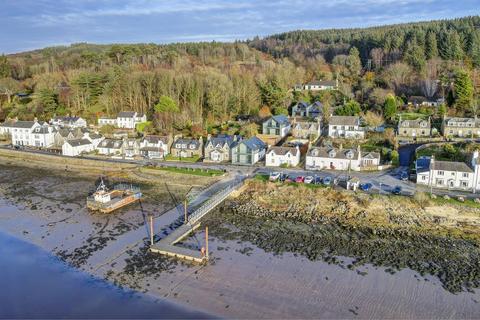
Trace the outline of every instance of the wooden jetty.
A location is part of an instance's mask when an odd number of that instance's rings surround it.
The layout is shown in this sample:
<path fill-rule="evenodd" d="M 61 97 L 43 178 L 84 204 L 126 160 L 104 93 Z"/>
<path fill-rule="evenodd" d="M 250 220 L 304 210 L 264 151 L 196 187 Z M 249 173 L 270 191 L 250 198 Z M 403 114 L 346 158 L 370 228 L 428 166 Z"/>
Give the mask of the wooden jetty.
<path fill-rule="evenodd" d="M 243 183 L 243 179 L 240 179 L 221 191 L 215 194 L 209 199 L 203 203 L 200 207 L 190 214 L 188 214 L 185 205 L 185 219 L 184 224 L 177 228 L 164 238 L 154 244 L 153 229 L 153 220 L 151 217 L 150 224 L 151 244 L 150 251 L 164 255 L 198 263 L 203 263 L 208 261 L 208 226 L 206 229 L 206 238 L 205 251 L 204 253 L 186 248 L 177 246 L 175 244 L 186 238 L 193 232 L 201 226 L 199 220 L 212 210 L 222 202 Z"/>

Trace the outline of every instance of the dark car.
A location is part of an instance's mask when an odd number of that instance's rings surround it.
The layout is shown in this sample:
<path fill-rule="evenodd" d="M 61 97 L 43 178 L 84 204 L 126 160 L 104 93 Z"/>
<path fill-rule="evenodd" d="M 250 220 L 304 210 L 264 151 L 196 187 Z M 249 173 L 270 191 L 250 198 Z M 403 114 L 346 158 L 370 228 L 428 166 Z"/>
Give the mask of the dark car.
<path fill-rule="evenodd" d="M 362 183 L 364 184 L 360 184 L 360 189 L 363 191 L 369 192 L 368 191 L 374 186 L 370 183 Z"/>
<path fill-rule="evenodd" d="M 288 178 L 288 174 L 282 173 L 281 172 L 279 179 L 280 182 L 286 182 L 284 181 Z"/>
<path fill-rule="evenodd" d="M 332 178 L 328 176 L 323 179 L 323 184 L 327 186 L 331 184 L 332 182 Z"/>
<path fill-rule="evenodd" d="M 400 173 L 400 179 L 403 181 L 407 181 L 409 178 L 408 172 L 404 171 Z"/>
<path fill-rule="evenodd" d="M 400 195 L 400 194 L 402 190 L 401 186 L 396 186 L 392 189 L 392 193 L 396 195 Z"/>
<path fill-rule="evenodd" d="M 322 184 L 322 178 L 318 176 L 315 176 L 314 183 L 314 184 L 318 185 Z"/>

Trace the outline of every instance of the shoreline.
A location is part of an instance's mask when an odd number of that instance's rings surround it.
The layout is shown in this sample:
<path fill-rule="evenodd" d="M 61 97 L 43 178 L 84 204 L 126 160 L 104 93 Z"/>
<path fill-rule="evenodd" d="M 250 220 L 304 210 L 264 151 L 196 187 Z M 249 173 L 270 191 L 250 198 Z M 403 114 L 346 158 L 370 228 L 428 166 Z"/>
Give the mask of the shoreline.
<path fill-rule="evenodd" d="M 229 223 L 227 214 L 212 212 L 203 222 L 210 225 L 212 260 L 207 267 L 190 265 L 146 252 L 144 246 L 147 236 L 142 210 L 136 206 L 131 206 L 113 215 L 102 215 L 81 211 L 82 190 L 93 183 L 93 177 L 72 178 L 70 174 L 57 177 L 44 175 L 36 169 L 25 169 L 20 173 L 10 166 L 0 175 L 0 194 L 16 205 L 9 209 L 0 203 L 0 228 L 8 230 L 21 238 L 33 243 L 58 256 L 60 252 L 66 251 L 65 261 L 71 265 L 78 263 L 78 269 L 123 287 L 127 287 L 154 297 L 163 298 L 222 317 L 291 318 L 316 318 L 320 316 L 331 318 L 434 318 L 474 318 L 480 311 L 480 293 L 463 292 L 453 295 L 442 288 L 438 280 L 429 276 L 421 277 L 415 272 L 407 269 L 391 274 L 383 268 L 367 264 L 358 267 L 359 273 L 346 267 L 351 258 L 338 258 L 345 261 L 344 267 L 337 264 L 310 260 L 304 255 L 293 250 L 277 254 L 261 248 L 247 239 L 223 239 L 221 235 L 223 226 L 215 227 L 210 218 Z M 162 221 L 171 221 L 166 217 L 162 220 L 162 213 L 172 205 L 170 195 L 161 188 L 152 188 L 142 208 L 159 216 L 157 230 L 162 229 Z M 204 232 L 201 230 L 181 244 L 196 249 L 204 240 Z M 80 200 L 77 204 L 62 202 L 63 193 Z M 270 219 L 258 219 L 260 226 Z M 416 300 L 404 297 L 406 291 Z M 186 192 L 187 188 L 180 188 L 178 192 Z M 248 191 L 243 189 L 239 196 Z"/>

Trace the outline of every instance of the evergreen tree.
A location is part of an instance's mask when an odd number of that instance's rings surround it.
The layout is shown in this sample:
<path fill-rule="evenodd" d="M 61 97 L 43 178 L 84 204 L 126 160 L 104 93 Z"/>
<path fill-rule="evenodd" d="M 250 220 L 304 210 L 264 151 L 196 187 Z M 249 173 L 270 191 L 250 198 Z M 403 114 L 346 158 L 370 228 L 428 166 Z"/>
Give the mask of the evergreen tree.
<path fill-rule="evenodd" d="M 463 48 L 460 36 L 455 30 L 451 30 L 450 32 L 446 33 L 444 41 L 442 42 L 443 46 L 442 54 L 444 59 L 451 60 L 460 60 L 463 58 L 464 54 Z"/>
<path fill-rule="evenodd" d="M 425 41 L 425 55 L 428 61 L 429 60 L 438 56 L 438 49 L 437 40 L 436 36 L 434 32 L 428 32 Z"/>
<path fill-rule="evenodd" d="M 420 71 L 424 69 L 426 64 L 424 49 L 418 45 L 412 42 L 407 45 L 407 50 L 406 50 L 404 59 L 408 64 L 418 71 Z"/>
<path fill-rule="evenodd" d="M 384 116 L 386 119 L 390 119 L 390 120 L 394 118 L 397 112 L 397 99 L 391 94 L 389 94 L 386 99 L 384 105 Z"/>
<path fill-rule="evenodd" d="M 469 52 L 472 59 L 473 65 L 477 67 L 480 67 L 480 31 L 476 29 L 476 31 L 472 33 L 470 42 L 469 47 Z"/>
<path fill-rule="evenodd" d="M 460 108 L 464 110 L 468 109 L 472 106 L 473 100 L 474 89 L 472 81 L 468 73 L 464 70 L 459 69 L 455 73 L 454 83 L 455 97 L 455 105 Z"/>
<path fill-rule="evenodd" d="M 349 54 L 346 60 L 346 66 L 349 71 L 352 78 L 354 78 L 360 75 L 361 69 L 362 67 L 359 52 L 357 48 L 356 47 L 352 47 L 349 52 Z"/>

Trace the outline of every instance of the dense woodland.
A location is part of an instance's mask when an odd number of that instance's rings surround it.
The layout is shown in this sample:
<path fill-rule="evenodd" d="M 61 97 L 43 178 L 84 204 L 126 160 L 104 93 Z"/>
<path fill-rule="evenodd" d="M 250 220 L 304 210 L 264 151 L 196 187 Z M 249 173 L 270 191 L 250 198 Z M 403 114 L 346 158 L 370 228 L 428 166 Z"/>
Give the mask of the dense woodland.
<path fill-rule="evenodd" d="M 445 97 L 446 104 L 434 112 L 438 114 L 476 115 L 479 103 L 480 81 L 480 16 L 459 19 L 405 24 L 361 29 L 297 31 L 235 43 L 206 43 L 110 45 L 74 44 L 68 47 L 51 47 L 39 50 L 0 57 L 0 120 L 10 117 L 47 119 L 53 115 L 81 115 L 92 121 L 100 115 L 113 115 L 122 110 L 144 111 L 154 121 L 149 131 L 185 130 L 198 133 L 232 119 L 239 114 L 261 115 L 287 113 L 290 106 L 298 100 L 319 100 L 339 114 L 364 114 L 374 122 L 384 119 L 390 122 L 409 96 L 420 95 L 433 99 Z M 322 93 L 318 96 L 291 91 L 293 85 L 318 79 L 338 79 L 341 85 L 339 91 Z"/>

